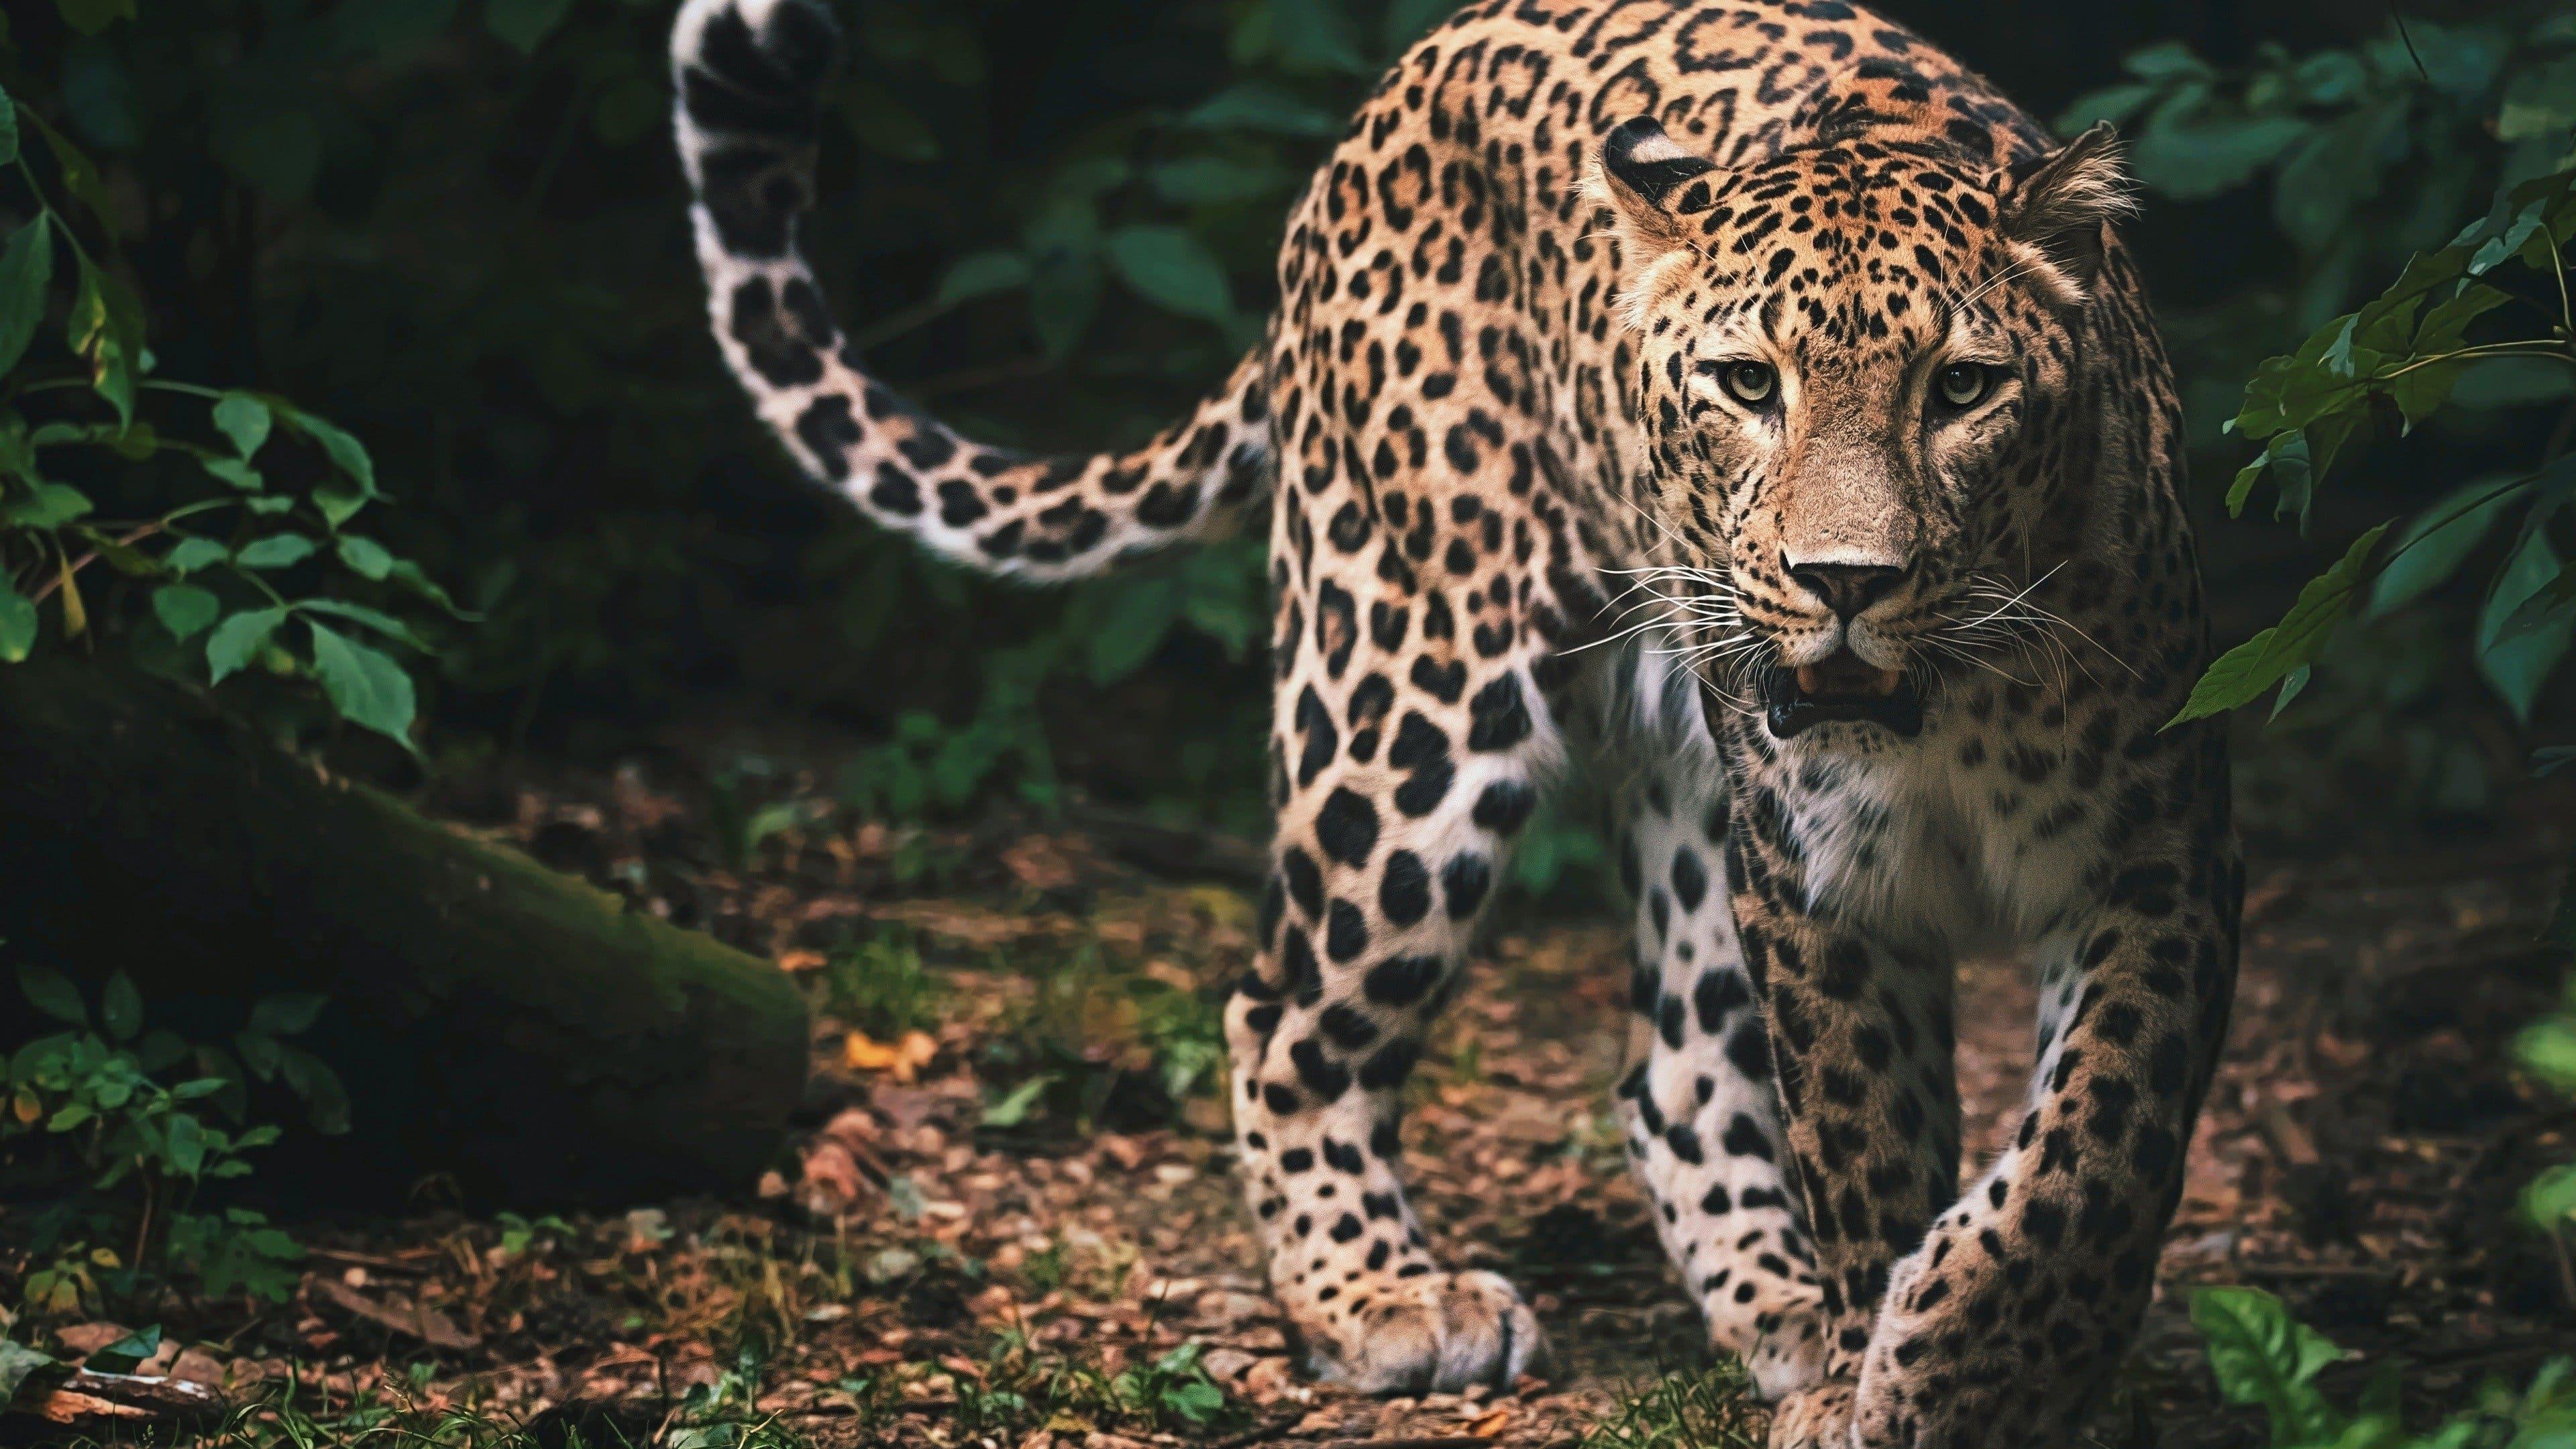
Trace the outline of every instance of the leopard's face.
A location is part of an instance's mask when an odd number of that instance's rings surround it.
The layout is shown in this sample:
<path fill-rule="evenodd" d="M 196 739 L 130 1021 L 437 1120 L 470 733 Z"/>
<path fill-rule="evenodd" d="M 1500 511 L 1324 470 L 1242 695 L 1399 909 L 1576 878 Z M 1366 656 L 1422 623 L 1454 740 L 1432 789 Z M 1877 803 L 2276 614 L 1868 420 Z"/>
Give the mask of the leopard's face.
<path fill-rule="evenodd" d="M 1623 298 L 1637 348 L 1644 478 L 1679 561 L 1706 593 L 1697 615 L 1714 692 L 1760 709 L 1775 736 L 1839 721 L 1913 735 L 1946 673 L 2007 642 L 2024 608 L 2013 600 L 2051 561 L 2029 557 L 2036 519 L 2071 467 L 2082 276 L 2013 226 L 2030 201 L 2029 181 L 1977 173 L 1930 158 L 1831 146 L 1791 152 L 1745 170 L 1719 172 L 1663 141 L 1666 190 L 1652 201 L 1660 233 L 1631 226 L 1627 238 L 1641 250 Z"/>

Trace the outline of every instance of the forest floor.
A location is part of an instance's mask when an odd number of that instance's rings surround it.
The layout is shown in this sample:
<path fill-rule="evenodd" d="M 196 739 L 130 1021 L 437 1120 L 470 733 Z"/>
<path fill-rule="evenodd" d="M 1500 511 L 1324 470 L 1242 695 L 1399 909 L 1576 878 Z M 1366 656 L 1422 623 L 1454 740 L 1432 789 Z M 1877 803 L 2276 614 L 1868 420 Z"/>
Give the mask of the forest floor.
<path fill-rule="evenodd" d="M 1245 848 L 1103 818 L 1079 828 L 1000 821 L 966 831 L 891 830 L 791 800 L 744 812 L 687 807 L 633 773 L 583 784 L 449 790 L 439 808 L 656 911 L 764 953 L 806 984 L 817 1006 L 813 1091 L 778 1168 L 736 1201 L 642 1205 L 622 1214 L 478 1217 L 452 1211 L 300 1228 L 312 1256 L 296 1298 L 250 1319 L 185 1325 L 161 1357 L 264 1408 L 235 1428 L 247 1440 L 342 1443 L 399 1430 L 521 1444 L 1130 1446 L 1140 1444 L 1377 1446 L 1759 1444 L 1760 1418 L 1669 1277 L 1606 1107 L 1623 1031 L 1623 943 L 1607 927 L 1524 917 L 1498 932 L 1423 1065 L 1405 1130 L 1416 1206 L 1452 1262 L 1501 1269 L 1531 1294 L 1556 1358 L 1510 1391 L 1370 1400 L 1314 1386 L 1293 1361 L 1230 1177 L 1216 1003 L 1251 951 Z M 2576 1115 L 2514 1080 L 2503 1045 L 2556 988 L 2557 967 L 2532 946 L 2565 842 L 2482 843 L 2314 864 L 2256 862 L 2233 1038 L 2198 1139 L 2146 1336 L 2095 1430 L 2103 1446 L 2261 1444 L 2259 1414 L 2219 1403 L 2185 1310 L 2193 1284 L 2266 1287 L 2341 1345 L 2399 1364 L 2412 1410 L 2430 1415 L 2576 1344 L 2576 1277 L 2516 1216 L 2513 1197 L 2544 1163 L 2576 1157 Z M 2005 1130 L 2030 1055 L 2031 984 L 2006 962 L 1969 962 L 1962 973 L 1961 1074 L 1976 1145 Z M 57 1348 L 96 1348 L 129 1324 L 66 1329 Z M 2359 1362 L 2328 1375 L 2347 1396 L 2366 1376 Z"/>

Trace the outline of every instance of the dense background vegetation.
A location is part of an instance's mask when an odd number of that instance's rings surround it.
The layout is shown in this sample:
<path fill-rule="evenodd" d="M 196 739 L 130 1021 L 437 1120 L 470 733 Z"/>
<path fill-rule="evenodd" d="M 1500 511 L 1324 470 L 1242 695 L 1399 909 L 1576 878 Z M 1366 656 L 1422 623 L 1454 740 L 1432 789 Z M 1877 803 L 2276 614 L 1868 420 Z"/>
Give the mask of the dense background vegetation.
<path fill-rule="evenodd" d="M 805 488 L 753 425 L 705 340 L 663 113 L 663 5 L 622 0 L 222 0 L 137 14 L 118 0 L 13 7 L 0 38 L 0 83 L 98 161 L 100 217 L 76 226 L 145 317 L 157 376 L 307 399 L 371 448 L 386 507 L 367 524 L 480 620 L 438 628 L 420 682 L 429 756 L 465 760 L 524 746 L 586 760 L 705 727 L 823 725 L 849 796 L 900 813 L 946 810 L 998 792 L 1051 799 L 1059 786 L 1252 825 L 1260 594 L 1250 547 L 1178 561 L 1136 580 L 1040 596 L 960 578 L 865 530 Z M 1137 438 L 1219 373 L 1256 327 L 1282 210 L 1371 71 L 1442 8 L 1435 0 L 1259 0 L 1051 6 L 887 0 L 865 6 L 826 148 L 820 264 L 883 372 L 966 425 L 1015 444 L 1082 446 Z M 1912 4 L 1888 8 L 1989 71 L 2043 117 L 2120 119 L 2154 201 L 2135 233 L 2190 385 L 2201 488 L 2213 501 L 2248 450 L 2219 431 L 2253 362 L 2363 299 L 2565 143 L 2569 27 L 2528 6 L 2391 16 L 2319 0 L 2253 6 Z M 2432 609 L 2345 633 L 2334 668 L 2283 719 L 2298 767 L 2271 772 L 2300 800 L 2333 795 L 2340 779 L 2394 780 L 2409 805 L 2472 816 L 2522 767 L 2541 677 L 2501 684 L 2458 639 L 2490 569 L 2472 568 Z M 2361 527 L 2543 450 L 2554 410 L 2511 406 L 2565 392 L 2564 371 L 2497 369 L 2470 379 L 2454 417 L 2321 492 L 2309 530 L 2209 529 L 2224 632 L 2243 638 Z M 111 598 L 96 610 L 107 632 L 154 633 Z M 0 181 L 0 211 L 24 216 L 31 194 Z M 49 327 L 27 367 L 63 359 Z"/>
<path fill-rule="evenodd" d="M 1053 812 L 1078 800 L 1257 835 L 1264 601 L 1258 539 L 1055 593 L 968 579 L 867 530 L 802 481 L 753 423 L 709 342 L 665 125 L 664 0 L 57 0 L 0 13 L 0 669 L 38 651 L 117 653 L 187 679 L 332 763 L 454 805 L 494 778 L 596 775 L 633 760 L 689 797 L 726 876 L 838 797 L 852 826 Z M 2576 18 L 2547 5 L 1887 0 L 1883 8 L 1973 62 L 2061 131 L 2116 120 L 2148 203 L 2131 229 L 2186 387 L 2206 568 L 2229 657 L 2194 707 L 2246 711 L 2242 810 L 2260 861 L 2359 854 L 2356 845 L 2526 841 L 2574 753 L 2576 318 Z M 880 372 L 972 432 L 1037 449 L 1132 443 L 1183 406 L 1258 334 L 1282 214 L 1361 89 L 1450 0 L 866 0 L 827 130 L 817 262 Z M 351 1125 L 341 1080 L 294 1042 L 324 1008 L 318 995 L 236 1003 L 223 1045 L 171 1033 L 122 971 L 89 988 L 20 962 L 20 990 L 53 1031 L 10 1057 L 0 1141 L 70 1143 L 77 1184 L 37 1218 L 21 1304 L 61 1320 L 160 1280 L 209 1300 L 283 1300 L 304 1250 L 250 1208 L 197 1202 L 200 1184 L 249 1173 L 284 1106 L 326 1131 Z M 1081 950 L 981 1052 L 984 1133 L 1105 1119 L 1119 1090 L 1177 1121 L 1219 1073 L 1211 993 L 1170 969 L 1130 979 Z M 2280 1445 L 2408 1443 L 2385 1399 L 2319 1386 L 2334 1349 L 2252 1288 L 2206 1290 L 2193 1309 L 2226 1396 L 2267 1407 Z M 907 935 L 837 945 L 819 990 L 854 1071 L 913 1073 L 956 1017 Z M 1183 1350 L 1084 1389 L 1111 1421 L 1202 1426 L 1223 1399 Z M 1564 902 L 1592 891 L 1597 847 L 1556 820 L 1531 833 L 1521 883 Z M 2517 1039 L 2530 1079 L 2576 1093 L 2576 995 Z M 2576 1165 L 2517 1187 L 2564 1271 L 2576 1243 Z M 2564 1436 L 2576 1377 L 2554 1367 L 2493 1415 Z M 1083 1037 L 1104 1001 L 1136 1043 L 1107 1054 Z M 2575 895 L 2548 929 L 2553 972 L 2576 942 Z M 1054 1403 L 1020 1345 L 1018 1411 Z M 1014 862 L 1032 892 L 1063 871 Z"/>

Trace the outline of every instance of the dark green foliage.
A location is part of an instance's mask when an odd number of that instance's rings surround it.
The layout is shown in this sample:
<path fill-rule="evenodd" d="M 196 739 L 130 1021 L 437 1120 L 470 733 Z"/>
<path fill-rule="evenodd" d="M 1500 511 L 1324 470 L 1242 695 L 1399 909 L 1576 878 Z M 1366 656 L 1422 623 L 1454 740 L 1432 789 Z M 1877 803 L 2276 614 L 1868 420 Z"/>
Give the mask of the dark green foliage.
<path fill-rule="evenodd" d="M 2233 1403 L 2260 1406 L 2268 1417 L 2271 1449 L 2535 1449 L 2576 1440 L 2576 1360 L 2562 1358 L 2546 1364 L 2522 1391 L 2491 1384 L 2470 1408 L 2422 1435 L 2409 1431 L 2401 1411 L 2401 1382 L 2394 1364 L 2382 1364 L 2350 1409 L 2343 1406 L 2318 1382 L 2322 1373 L 2350 1356 L 2323 1335 L 2292 1318 L 2278 1297 L 2255 1288 L 2221 1287 L 2195 1290 L 2190 1315 L 2206 1340 L 2211 1367 L 2223 1396 Z"/>
<path fill-rule="evenodd" d="M 1764 1414 L 1758 1393 L 1740 1361 L 1729 1357 L 1710 1365 L 1668 1372 L 1629 1389 L 1607 1418 L 1594 1425 L 1583 1438 L 1580 1449 L 1754 1449 L 1764 1443 Z"/>
<path fill-rule="evenodd" d="M 215 685 L 250 667 L 311 678 L 338 717 L 409 746 L 415 708 L 412 678 L 388 649 L 417 653 L 428 648 L 405 620 L 377 606 L 388 593 L 453 611 L 444 593 L 413 564 L 348 526 L 380 495 L 367 449 L 339 427 L 273 393 L 215 389 L 156 377 L 141 304 L 113 258 L 115 214 L 95 163 L 59 130 L 0 90 L 0 163 L 26 210 L 0 249 L 0 545 L 0 666 L 25 661 L 45 631 L 42 604 L 52 601 L 56 632 L 64 641 L 109 631 L 147 613 L 159 626 L 146 651 Z M 54 206 L 24 143 L 40 136 L 58 189 L 78 203 L 81 223 Z M 37 345 L 39 332 L 58 314 L 63 324 L 61 351 Z M 110 250 L 95 253 L 82 233 L 106 233 Z M 104 595 L 110 615 L 94 618 L 92 595 Z"/>
<path fill-rule="evenodd" d="M 2181 717 L 2240 706 L 2278 687 L 2276 717 L 2315 682 L 2314 708 L 2283 721 L 2308 755 L 2370 756 L 2416 809 L 2479 807 L 2516 762 L 2476 748 L 2458 723 L 2484 693 L 2520 724 L 2556 729 L 2550 682 L 2575 620 L 2562 593 L 2564 425 L 2576 387 L 2564 291 L 2576 104 L 2576 26 L 2556 7 L 2519 5 L 2477 22 L 2443 26 L 2401 15 L 2366 41 L 2298 54 L 2266 45 L 2248 65 L 2221 68 L 2174 44 L 2131 55 L 2128 81 L 2079 99 L 2060 124 L 2116 118 L 2132 137 L 2134 167 L 2168 214 L 2195 230 L 2194 247 L 2238 248 L 2241 259 L 2181 276 L 2183 301 L 2164 310 L 2186 388 L 2201 476 L 2223 478 L 2231 514 L 2268 480 L 2278 515 L 2328 535 L 2335 563 L 2291 600 L 2276 578 L 2231 576 L 2223 560 L 2251 545 L 2213 538 L 2220 620 L 2267 614 L 2281 621 L 2219 660 Z M 2259 187 L 2265 203 L 2253 228 L 2240 200 Z M 2306 337 L 2296 351 L 2272 357 L 2285 337 Z M 2262 445 L 2249 463 L 2238 437 Z"/>
<path fill-rule="evenodd" d="M 23 1043 L 5 1057 L 7 1101 L 0 1105 L 0 1152 L 59 1179 L 60 1192 L 32 1217 L 28 1245 L 40 1258 L 24 1285 L 25 1306 L 41 1315 L 79 1314 L 112 1302 L 149 1306 L 148 1293 L 178 1285 L 210 1299 L 243 1295 L 283 1302 L 297 1281 L 302 1250 L 256 1212 L 236 1206 L 199 1210 L 198 1193 L 207 1184 L 250 1175 L 249 1153 L 277 1142 L 281 1128 L 247 1121 L 243 1062 L 262 1080 L 281 1079 L 326 1131 L 346 1131 L 346 1092 L 329 1066 L 283 1041 L 311 1027 L 325 1005 L 319 996 L 277 996 L 257 1002 L 233 1041 L 240 1058 L 218 1046 L 188 1043 L 166 1029 L 147 1030 L 142 997 L 124 972 L 109 976 L 94 1010 L 71 981 L 47 968 L 20 965 L 17 986 L 34 1011 L 67 1028 Z"/>

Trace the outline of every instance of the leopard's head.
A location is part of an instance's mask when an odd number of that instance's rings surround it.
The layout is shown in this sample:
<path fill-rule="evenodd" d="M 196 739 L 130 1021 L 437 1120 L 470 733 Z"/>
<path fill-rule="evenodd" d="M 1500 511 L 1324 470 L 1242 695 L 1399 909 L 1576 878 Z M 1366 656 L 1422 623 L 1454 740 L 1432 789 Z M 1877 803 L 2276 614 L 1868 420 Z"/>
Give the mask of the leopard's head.
<path fill-rule="evenodd" d="M 1700 665 L 1713 697 L 1761 711 L 1775 737 L 1841 721 L 1825 738 L 1855 740 L 1867 724 L 1912 736 L 1946 672 L 2012 649 L 2029 612 L 2028 586 L 2052 565 L 2051 501 L 2089 469 L 2099 432 L 2080 405 L 2092 378 L 2085 346 L 2116 219 L 2129 205 L 2107 127 L 2016 166 L 1981 169 L 1942 147 L 1863 138 L 1793 147 L 1737 170 L 1716 167 L 1641 118 L 1608 137 L 1595 183 L 1621 245 L 1620 319 L 1632 330 L 1646 507 L 1684 586 Z"/>

